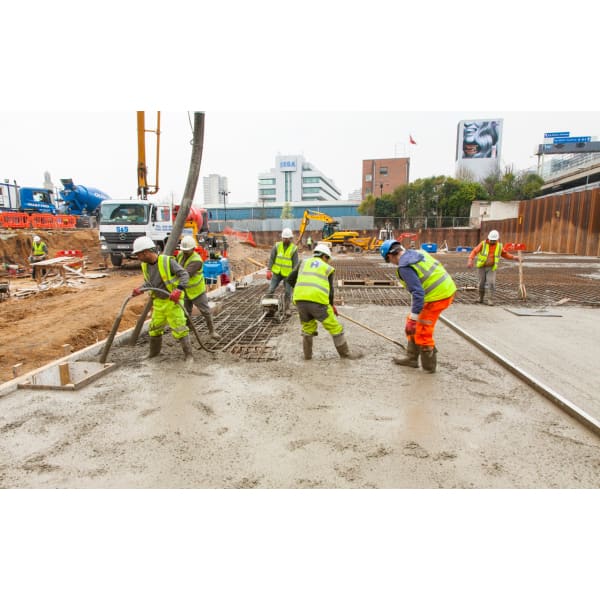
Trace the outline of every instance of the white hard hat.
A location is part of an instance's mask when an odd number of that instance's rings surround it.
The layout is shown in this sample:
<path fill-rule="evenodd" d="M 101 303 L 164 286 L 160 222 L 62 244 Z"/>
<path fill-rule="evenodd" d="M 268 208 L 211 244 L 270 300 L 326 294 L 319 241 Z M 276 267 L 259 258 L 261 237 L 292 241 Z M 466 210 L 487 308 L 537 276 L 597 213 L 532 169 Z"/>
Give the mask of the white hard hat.
<path fill-rule="evenodd" d="M 181 241 L 180 246 L 181 250 L 186 252 L 189 251 L 194 250 L 197 244 L 196 243 L 195 239 L 191 236 L 185 236 Z"/>
<path fill-rule="evenodd" d="M 291 239 L 293 238 L 293 234 L 291 229 L 289 228 L 284 228 L 281 235 L 282 239 Z"/>
<path fill-rule="evenodd" d="M 320 243 L 313 249 L 313 254 L 323 254 L 331 258 L 331 252 L 330 248 L 326 244 Z"/>
<path fill-rule="evenodd" d="M 491 241 L 495 241 L 499 240 L 500 235 L 498 231 L 496 230 L 491 230 L 488 235 L 488 239 Z"/>
<path fill-rule="evenodd" d="M 155 251 L 155 245 L 154 241 L 150 238 L 146 236 L 142 236 L 135 239 L 133 244 L 133 248 L 132 255 L 136 255 L 141 252 L 145 250 L 150 250 Z"/>
<path fill-rule="evenodd" d="M 38 235 L 34 235 L 33 237 L 33 241 L 36 242 L 36 243 L 41 241 L 41 239 Z"/>

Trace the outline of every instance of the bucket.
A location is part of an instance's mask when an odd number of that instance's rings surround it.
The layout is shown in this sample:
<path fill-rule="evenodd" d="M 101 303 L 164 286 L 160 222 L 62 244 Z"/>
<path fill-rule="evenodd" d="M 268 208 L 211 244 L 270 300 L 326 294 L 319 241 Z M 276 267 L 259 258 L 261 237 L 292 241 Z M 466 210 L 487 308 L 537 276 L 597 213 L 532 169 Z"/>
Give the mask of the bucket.
<path fill-rule="evenodd" d="M 420 245 L 422 249 L 429 253 L 436 253 L 437 251 L 437 244 L 431 243 L 424 243 Z"/>
<path fill-rule="evenodd" d="M 223 273 L 222 265 L 220 260 L 215 260 L 211 259 L 204 262 L 203 269 L 203 274 L 205 279 L 207 283 L 216 283 L 218 276 Z"/>

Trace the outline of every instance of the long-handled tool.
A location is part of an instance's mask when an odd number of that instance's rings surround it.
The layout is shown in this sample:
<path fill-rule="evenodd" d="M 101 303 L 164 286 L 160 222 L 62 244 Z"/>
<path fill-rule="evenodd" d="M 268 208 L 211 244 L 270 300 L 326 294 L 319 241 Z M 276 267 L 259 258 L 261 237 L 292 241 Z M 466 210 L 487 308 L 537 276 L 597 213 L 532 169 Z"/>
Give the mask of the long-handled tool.
<path fill-rule="evenodd" d="M 338 316 L 342 317 L 363 328 L 399 346 L 404 349 L 406 349 L 404 345 L 396 340 L 393 339 L 357 321 L 346 315 L 341 313 L 338 310 Z"/>
<path fill-rule="evenodd" d="M 526 300 L 527 294 L 525 286 L 523 279 L 523 273 L 522 258 L 521 251 L 519 248 L 518 252 L 519 262 L 519 295 L 522 300 Z"/>

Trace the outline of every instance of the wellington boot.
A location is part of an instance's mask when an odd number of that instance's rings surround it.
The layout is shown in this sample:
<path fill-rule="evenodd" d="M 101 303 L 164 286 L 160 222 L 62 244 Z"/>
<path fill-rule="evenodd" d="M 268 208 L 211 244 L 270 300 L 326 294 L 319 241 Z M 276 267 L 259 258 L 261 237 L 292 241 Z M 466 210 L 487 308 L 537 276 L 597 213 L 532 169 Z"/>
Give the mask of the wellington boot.
<path fill-rule="evenodd" d="M 491 291 L 488 296 L 487 305 L 490 306 L 494 306 L 493 294 Z"/>
<path fill-rule="evenodd" d="M 340 357 L 344 358 L 353 359 L 357 359 L 362 358 L 363 354 L 361 351 L 350 351 L 348 344 L 343 333 L 338 335 L 333 338 L 336 349 Z"/>
<path fill-rule="evenodd" d="M 213 340 L 217 340 L 221 339 L 221 335 L 216 332 L 214 327 L 214 323 L 212 318 L 213 317 L 209 315 L 204 317 L 207 325 L 209 334 L 210 336 Z"/>
<path fill-rule="evenodd" d="M 312 359 L 313 341 L 313 336 L 302 336 L 303 342 L 303 346 L 304 360 L 308 360 Z"/>
<path fill-rule="evenodd" d="M 479 298 L 478 303 L 484 303 L 484 300 L 485 290 L 479 290 Z"/>
<path fill-rule="evenodd" d="M 409 340 L 407 346 L 406 352 L 406 356 L 399 356 L 393 357 L 393 362 L 398 365 L 404 366 L 408 366 L 416 368 L 418 367 L 418 363 L 420 348 L 416 345 L 414 341 Z"/>
<path fill-rule="evenodd" d="M 424 346 L 420 348 L 421 363 L 424 371 L 431 373 L 433 373 L 436 371 L 437 361 L 437 348 L 430 346 Z"/>
<path fill-rule="evenodd" d="M 160 354 L 162 345 L 162 336 L 154 336 L 150 338 L 150 342 L 149 353 L 147 358 L 152 358 Z"/>
<path fill-rule="evenodd" d="M 194 362 L 192 351 L 191 341 L 189 335 L 184 337 L 179 340 L 183 350 L 185 358 L 185 362 L 188 363 Z"/>

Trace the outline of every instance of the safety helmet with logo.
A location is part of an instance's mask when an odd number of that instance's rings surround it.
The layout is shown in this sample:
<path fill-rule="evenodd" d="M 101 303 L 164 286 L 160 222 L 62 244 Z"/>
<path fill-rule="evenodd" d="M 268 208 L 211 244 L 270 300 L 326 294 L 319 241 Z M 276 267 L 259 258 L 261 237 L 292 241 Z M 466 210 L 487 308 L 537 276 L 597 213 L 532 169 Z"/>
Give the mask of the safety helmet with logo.
<path fill-rule="evenodd" d="M 135 256 L 142 251 L 147 250 L 155 251 L 155 245 L 154 241 L 150 238 L 146 236 L 142 236 L 135 239 L 133 244 L 133 248 L 132 255 Z"/>
<path fill-rule="evenodd" d="M 318 243 L 314 249 L 312 253 L 316 256 L 325 255 L 330 258 L 331 258 L 331 252 L 330 247 L 323 243 Z"/>
<path fill-rule="evenodd" d="M 196 246 L 196 242 L 194 238 L 191 236 L 184 236 L 182 240 L 181 239 L 180 247 L 182 251 L 187 252 L 194 250 Z"/>
<path fill-rule="evenodd" d="M 33 238 L 33 242 L 36 242 L 37 243 L 41 241 L 41 239 L 38 235 L 34 235 Z"/>
<path fill-rule="evenodd" d="M 386 262 L 389 262 L 389 254 L 395 254 L 405 249 L 397 240 L 392 239 L 384 241 L 380 248 L 380 253 L 383 258 Z"/>
<path fill-rule="evenodd" d="M 283 239 L 291 239 L 293 238 L 293 234 L 291 229 L 289 228 L 284 228 L 282 232 L 281 237 Z"/>
<path fill-rule="evenodd" d="M 496 230 L 491 230 L 488 235 L 488 240 L 493 241 L 498 241 L 500 236 L 499 232 Z"/>

